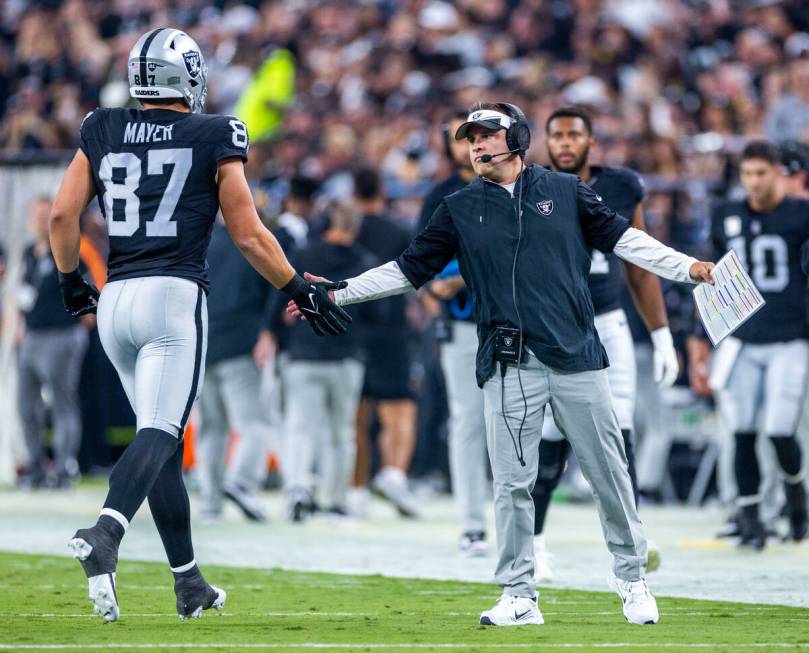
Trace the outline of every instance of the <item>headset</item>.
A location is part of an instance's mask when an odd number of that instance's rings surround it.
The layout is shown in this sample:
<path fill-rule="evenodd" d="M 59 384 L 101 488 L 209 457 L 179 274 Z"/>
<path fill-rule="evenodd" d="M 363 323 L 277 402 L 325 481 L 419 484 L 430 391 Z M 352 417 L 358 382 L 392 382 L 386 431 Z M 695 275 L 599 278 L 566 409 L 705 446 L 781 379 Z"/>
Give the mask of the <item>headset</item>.
<path fill-rule="evenodd" d="M 497 103 L 512 120 L 512 123 L 506 131 L 506 145 L 510 151 L 518 153 L 521 158 L 524 158 L 527 151 L 530 146 L 531 138 L 531 131 L 526 117 L 520 108 L 513 104 L 503 102 Z"/>

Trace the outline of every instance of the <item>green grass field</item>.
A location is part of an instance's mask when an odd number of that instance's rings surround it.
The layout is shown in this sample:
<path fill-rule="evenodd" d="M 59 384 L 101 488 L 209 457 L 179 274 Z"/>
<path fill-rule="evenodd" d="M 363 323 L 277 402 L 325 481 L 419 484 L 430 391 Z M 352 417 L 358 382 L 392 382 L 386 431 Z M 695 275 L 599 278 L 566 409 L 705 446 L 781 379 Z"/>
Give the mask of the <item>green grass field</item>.
<path fill-rule="evenodd" d="M 204 571 L 208 580 L 228 590 L 227 608 L 220 614 L 205 613 L 202 619 L 180 622 L 175 612 L 171 576 L 165 564 L 122 562 L 118 570 L 118 591 L 122 614 L 120 621 L 108 625 L 92 614 L 80 565 L 68 558 L 0 553 L 0 650 L 191 650 L 211 651 L 324 649 L 329 650 L 460 650 L 464 651 L 555 650 L 594 651 L 624 647 L 636 651 L 675 651 L 714 650 L 730 651 L 809 650 L 809 611 L 800 608 L 659 598 L 661 621 L 657 626 L 630 626 L 623 620 L 617 595 L 565 590 L 544 590 L 539 601 L 547 624 L 514 628 L 485 628 L 478 625 L 478 612 L 491 606 L 498 595 L 496 586 L 483 584 L 206 566 Z"/>

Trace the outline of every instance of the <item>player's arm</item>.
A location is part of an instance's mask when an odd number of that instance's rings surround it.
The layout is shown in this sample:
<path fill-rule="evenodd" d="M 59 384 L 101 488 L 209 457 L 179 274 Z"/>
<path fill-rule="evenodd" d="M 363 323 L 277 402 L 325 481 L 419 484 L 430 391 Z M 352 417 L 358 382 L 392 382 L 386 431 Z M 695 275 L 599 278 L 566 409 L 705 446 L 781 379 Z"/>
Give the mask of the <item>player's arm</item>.
<path fill-rule="evenodd" d="M 80 229 L 80 216 L 95 193 L 90 162 L 83 151 L 79 149 L 65 172 L 61 185 L 52 206 L 49 218 L 49 239 L 59 276 L 60 289 L 66 310 L 76 317 L 88 313 L 95 312 L 99 295 L 98 290 L 84 279 L 79 271 Z"/>
<path fill-rule="evenodd" d="M 346 305 L 374 300 L 404 293 L 415 288 L 420 288 L 446 267 L 450 260 L 456 255 L 458 247 L 458 237 L 446 203 L 442 202 L 432 216 L 426 228 L 411 241 L 407 248 L 397 259 L 371 269 L 355 277 L 342 282 L 343 286 L 330 295 L 338 305 Z M 304 277 L 309 281 L 326 284 L 331 282 L 321 277 L 316 277 L 307 273 Z M 291 301 L 287 308 L 288 313 L 292 315 L 300 315 L 298 308 Z"/>
<path fill-rule="evenodd" d="M 300 308 L 317 335 L 336 335 L 344 333 L 352 320 L 349 315 L 332 301 L 327 294 L 328 289 L 307 281 L 295 272 L 274 235 L 262 224 L 258 216 L 250 189 L 246 179 L 242 160 L 234 157 L 220 160 L 217 177 L 219 205 L 228 231 L 233 241 L 253 267 L 274 286 L 287 294 Z"/>
<path fill-rule="evenodd" d="M 679 362 L 668 323 L 667 315 L 658 277 L 646 270 L 624 261 L 624 268 L 633 301 L 650 334 L 654 349 L 654 380 L 663 387 L 671 387 L 679 374 Z M 645 224 L 642 204 L 638 202 L 633 213 L 631 227 L 645 232 Z"/>
<path fill-rule="evenodd" d="M 692 283 L 706 282 L 713 283 L 712 273 L 714 263 L 700 261 L 664 245 L 644 232 L 631 226 L 626 219 L 620 216 L 604 204 L 600 197 L 588 186 L 579 180 L 577 194 L 577 199 L 580 223 L 587 242 L 593 247 L 605 253 L 614 252 L 619 258 L 651 272 L 656 275 L 679 282 Z"/>
<path fill-rule="evenodd" d="M 233 241 L 254 268 L 276 288 L 282 288 L 288 284 L 296 274 L 276 238 L 262 223 L 257 213 L 251 192 L 244 173 L 244 166 L 241 160 L 234 158 L 222 161 L 218 168 L 218 189 L 219 203 L 226 226 Z"/>

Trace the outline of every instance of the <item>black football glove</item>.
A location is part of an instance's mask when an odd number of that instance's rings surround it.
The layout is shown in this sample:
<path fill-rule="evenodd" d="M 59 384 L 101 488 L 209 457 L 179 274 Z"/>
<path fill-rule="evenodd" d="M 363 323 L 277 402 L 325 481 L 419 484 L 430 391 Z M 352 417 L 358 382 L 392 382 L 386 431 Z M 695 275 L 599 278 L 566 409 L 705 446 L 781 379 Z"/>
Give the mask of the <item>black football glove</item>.
<path fill-rule="evenodd" d="M 328 292 L 341 289 L 347 287 L 347 282 L 343 281 L 333 282 L 308 282 L 301 276 L 296 274 L 290 282 L 281 289 L 289 295 L 295 303 L 314 331 L 319 336 L 344 334 L 352 320 L 348 313 L 329 298 Z"/>
<path fill-rule="evenodd" d="M 58 273 L 59 284 L 65 309 L 75 318 L 90 313 L 96 313 L 98 301 L 100 294 L 97 288 L 83 278 L 77 269 L 69 273 Z"/>

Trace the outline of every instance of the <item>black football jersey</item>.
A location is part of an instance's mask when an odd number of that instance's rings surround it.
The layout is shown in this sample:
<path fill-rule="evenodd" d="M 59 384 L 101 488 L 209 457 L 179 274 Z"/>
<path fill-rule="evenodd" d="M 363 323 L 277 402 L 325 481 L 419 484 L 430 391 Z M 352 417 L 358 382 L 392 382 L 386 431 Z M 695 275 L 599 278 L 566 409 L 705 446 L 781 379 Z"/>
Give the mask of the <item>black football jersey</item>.
<path fill-rule="evenodd" d="M 249 144 L 247 130 L 242 122 L 232 117 L 186 113 L 162 109 L 97 109 L 86 117 L 81 127 L 81 148 L 91 162 L 98 200 L 107 223 L 110 243 L 108 261 L 109 281 L 146 276 L 176 276 L 194 281 L 207 291 L 208 281 L 206 255 L 214 220 L 219 208 L 216 175 L 218 161 L 235 157 L 246 161 Z"/>
<path fill-rule="evenodd" d="M 786 196 L 779 205 L 770 211 L 763 213 L 753 211 L 745 201 L 723 202 L 713 210 L 711 234 L 717 260 L 730 249 L 734 250 L 766 302 L 764 306 L 734 334 L 744 342 L 757 343 L 771 343 L 809 337 L 806 319 L 806 277 L 801 268 L 801 256 L 809 247 L 809 201 Z"/>
<path fill-rule="evenodd" d="M 631 222 L 636 207 L 644 198 L 644 188 L 639 175 L 631 169 L 614 167 L 591 166 L 591 177 L 589 185 L 603 200 L 606 205 Z M 604 254 L 597 250 L 592 250 L 589 286 L 596 315 L 620 308 L 623 279 L 622 267 L 617 256 L 612 253 Z"/>

